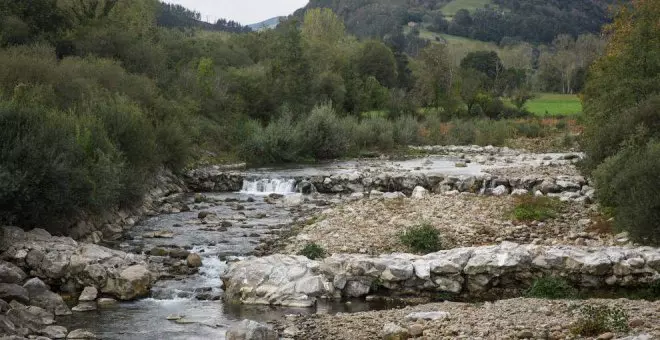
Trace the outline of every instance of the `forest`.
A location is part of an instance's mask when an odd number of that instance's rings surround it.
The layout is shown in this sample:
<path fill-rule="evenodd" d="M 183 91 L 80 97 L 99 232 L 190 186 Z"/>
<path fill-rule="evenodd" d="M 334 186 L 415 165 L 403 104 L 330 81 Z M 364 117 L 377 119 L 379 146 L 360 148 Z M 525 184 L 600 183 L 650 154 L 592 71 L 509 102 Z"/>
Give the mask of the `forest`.
<path fill-rule="evenodd" d="M 401 24 L 421 15 L 422 22 L 432 15 L 393 0 L 388 6 L 372 1 L 316 1 L 274 29 L 257 32 L 225 19 L 213 24 L 199 22 L 199 13 L 149 0 L 61 0 L 36 0 L 29 3 L 0 1 L 0 138 L 3 142 L 0 151 L 0 222 L 26 226 L 67 224 L 83 215 L 103 213 L 109 207 L 130 205 L 141 197 L 156 170 L 166 167 L 176 172 L 198 164 L 240 160 L 255 164 L 310 161 L 354 156 L 370 150 L 389 151 L 411 144 L 502 144 L 511 136 L 538 137 L 546 132 L 537 119 L 532 119 L 524 104 L 538 92 L 577 93 L 584 90 L 588 124 L 586 144 L 591 160 L 587 168 L 605 183 L 616 181 L 608 170 L 642 156 L 650 167 L 653 161 L 638 152 L 626 152 L 611 159 L 619 145 L 637 145 L 650 154 L 659 150 L 652 140 L 659 126 L 639 126 L 628 120 L 629 134 L 607 119 L 637 104 L 639 123 L 652 124 L 650 118 L 657 116 L 657 81 L 644 78 L 657 68 L 657 34 L 640 30 L 643 49 L 631 49 L 624 37 L 613 40 L 604 59 L 605 40 L 596 33 L 608 20 L 601 5 L 589 6 L 592 1 L 567 1 L 539 2 L 495 1 L 497 7 L 512 9 L 506 15 L 487 8 L 466 14 L 459 11 L 445 30 L 454 33 L 451 26 L 491 18 L 496 32 L 482 32 L 477 25 L 463 25 L 466 36 L 500 43 L 498 50 L 457 51 L 444 43 L 423 38 L 414 30 L 405 33 Z M 615 59 L 636 58 L 647 50 L 647 63 L 625 74 L 638 75 L 636 83 L 611 82 L 624 72 Z M 521 18 L 532 12 L 542 17 L 552 29 L 521 35 Z M 602 195 L 613 208 L 621 206 L 618 196 L 609 198 L 605 188 Z M 431 2 L 415 1 L 415 8 L 436 9 Z M 614 94 L 625 94 L 628 99 L 609 104 Z M 609 126 L 614 132 L 601 138 L 601 130 Z M 624 25 L 627 11 L 613 25 Z M 643 204 L 658 206 L 657 198 Z M 653 0 L 638 6 L 653 6 Z"/>

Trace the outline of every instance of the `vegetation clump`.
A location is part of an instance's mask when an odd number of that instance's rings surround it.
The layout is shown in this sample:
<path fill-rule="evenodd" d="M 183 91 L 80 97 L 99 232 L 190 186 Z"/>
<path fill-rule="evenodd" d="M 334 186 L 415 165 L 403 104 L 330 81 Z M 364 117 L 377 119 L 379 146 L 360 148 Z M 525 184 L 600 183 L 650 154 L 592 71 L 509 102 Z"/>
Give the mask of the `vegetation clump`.
<path fill-rule="evenodd" d="M 571 327 L 571 333 L 582 336 L 596 336 L 608 332 L 626 332 L 629 330 L 627 314 L 620 308 L 597 305 L 584 305 L 579 311 L 579 315 L 578 319 Z"/>
<path fill-rule="evenodd" d="M 306 257 L 311 260 L 321 259 L 325 257 L 326 253 L 325 249 L 319 245 L 315 243 L 308 243 L 302 250 L 298 252 L 298 255 L 301 255 Z"/>
<path fill-rule="evenodd" d="M 561 203 L 553 198 L 542 196 L 538 197 L 530 195 L 526 195 L 517 198 L 515 206 L 511 214 L 515 220 L 521 222 L 544 221 L 556 217 L 558 212 L 561 207 Z"/>
<path fill-rule="evenodd" d="M 400 239 L 401 243 L 408 247 L 414 253 L 426 254 L 436 252 L 442 249 L 440 236 L 440 232 L 435 228 L 429 224 L 421 224 L 423 225 L 414 226 L 409 228 L 402 233 L 401 232 Z"/>
<path fill-rule="evenodd" d="M 526 293 L 526 297 L 552 299 L 563 299 L 574 298 L 577 294 L 577 290 L 567 282 L 564 278 L 553 276 L 547 276 L 536 279 Z"/>

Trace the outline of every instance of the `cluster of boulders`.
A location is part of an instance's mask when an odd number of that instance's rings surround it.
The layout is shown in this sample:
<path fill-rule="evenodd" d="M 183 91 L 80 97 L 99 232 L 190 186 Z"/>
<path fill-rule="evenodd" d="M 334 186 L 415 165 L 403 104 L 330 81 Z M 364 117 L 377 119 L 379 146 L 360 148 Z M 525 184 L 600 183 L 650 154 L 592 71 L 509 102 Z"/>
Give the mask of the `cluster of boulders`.
<path fill-rule="evenodd" d="M 407 254 L 388 254 L 377 256 L 350 254 L 336 254 L 320 261 L 309 260 L 305 257 L 278 254 L 259 258 L 255 257 L 231 264 L 223 279 L 226 289 L 226 298 L 248 304 L 266 304 L 292 306 L 312 306 L 318 298 L 362 297 L 374 294 L 423 294 L 427 292 L 452 294 L 468 298 L 481 298 L 516 293 L 528 288 L 535 279 L 544 276 L 561 276 L 577 287 L 593 289 L 612 287 L 633 287 L 651 284 L 660 280 L 660 249 L 647 247 L 636 248 L 520 245 L 504 241 L 501 245 L 450 249 L 422 256 Z"/>

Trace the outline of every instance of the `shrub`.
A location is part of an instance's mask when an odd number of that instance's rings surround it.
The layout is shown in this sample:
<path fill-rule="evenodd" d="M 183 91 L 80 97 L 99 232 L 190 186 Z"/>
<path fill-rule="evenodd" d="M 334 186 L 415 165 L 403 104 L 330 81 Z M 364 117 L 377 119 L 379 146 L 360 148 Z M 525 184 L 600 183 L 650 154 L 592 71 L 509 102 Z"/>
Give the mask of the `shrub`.
<path fill-rule="evenodd" d="M 523 196 L 517 198 L 515 206 L 512 213 L 514 219 L 521 222 L 544 221 L 553 218 L 557 215 L 557 211 L 561 208 L 560 202 L 551 198 L 543 196 L 541 197 L 536 197 L 529 195 Z"/>
<path fill-rule="evenodd" d="M 240 147 L 240 152 L 247 161 L 253 164 L 266 164 L 273 163 L 292 162 L 300 159 L 301 150 L 300 139 L 296 127 L 288 114 L 282 117 L 273 121 L 264 128 L 256 121 L 249 121 L 244 128 L 247 134 L 243 142 Z"/>
<path fill-rule="evenodd" d="M 339 157 L 345 155 L 349 149 L 351 142 L 350 136 L 346 132 L 343 125 L 330 104 L 324 104 L 314 108 L 306 120 L 298 125 L 298 132 L 300 136 L 300 144 L 306 154 L 318 159 L 329 159 Z"/>
<path fill-rule="evenodd" d="M 420 143 L 420 138 L 419 131 L 420 127 L 418 121 L 414 117 L 410 116 L 399 116 L 394 123 L 394 139 L 395 143 L 402 146 L 414 145 Z"/>
<path fill-rule="evenodd" d="M 315 243 L 308 243 L 298 254 L 306 257 L 311 260 L 314 260 L 324 258 L 326 254 L 326 251 L 319 245 Z"/>
<path fill-rule="evenodd" d="M 505 141 L 512 136 L 512 129 L 506 121 L 498 121 L 484 120 L 477 123 L 475 140 L 475 144 L 485 146 L 487 145 L 500 146 L 504 145 Z"/>
<path fill-rule="evenodd" d="M 549 276 L 547 277 L 543 277 L 536 279 L 526 293 L 526 296 L 535 298 L 558 299 L 563 299 L 575 297 L 578 291 L 573 287 L 564 279 L 560 277 Z"/>
<path fill-rule="evenodd" d="M 400 241 L 412 251 L 416 253 L 426 254 L 438 251 L 442 249 L 441 247 L 440 232 L 429 224 L 421 224 L 423 225 L 414 226 L 409 228 L 400 235 Z"/>
<path fill-rule="evenodd" d="M 474 144 L 476 137 L 476 126 L 474 121 L 468 120 L 453 120 L 451 124 L 447 141 L 448 144 L 459 145 L 470 145 Z"/>
<path fill-rule="evenodd" d="M 516 130 L 516 133 L 518 136 L 530 138 L 537 138 L 542 137 L 546 135 L 546 131 L 540 123 L 536 120 L 525 120 L 523 121 L 517 122 L 514 126 Z"/>
<path fill-rule="evenodd" d="M 604 206 L 612 208 L 614 213 L 614 224 L 617 229 L 628 231 L 633 239 L 646 244 L 660 244 L 660 197 L 660 193 L 657 189 L 657 183 L 660 183 L 660 174 L 657 170 L 660 166 L 660 141 L 651 141 L 645 145 L 639 146 L 632 144 L 614 156 L 609 158 L 593 172 L 598 196 Z"/>
<path fill-rule="evenodd" d="M 571 326 L 571 333 L 576 335 L 587 336 L 596 336 L 608 332 L 626 332 L 629 330 L 628 321 L 628 317 L 624 311 L 619 308 L 595 305 L 585 305 L 580 309 L 578 321 Z"/>
<path fill-rule="evenodd" d="M 367 118 L 362 120 L 356 130 L 356 135 L 355 137 L 357 145 L 364 148 L 377 148 L 383 150 L 388 150 L 393 148 L 394 144 L 394 129 L 391 121 L 381 117 L 375 117 L 371 118 Z"/>

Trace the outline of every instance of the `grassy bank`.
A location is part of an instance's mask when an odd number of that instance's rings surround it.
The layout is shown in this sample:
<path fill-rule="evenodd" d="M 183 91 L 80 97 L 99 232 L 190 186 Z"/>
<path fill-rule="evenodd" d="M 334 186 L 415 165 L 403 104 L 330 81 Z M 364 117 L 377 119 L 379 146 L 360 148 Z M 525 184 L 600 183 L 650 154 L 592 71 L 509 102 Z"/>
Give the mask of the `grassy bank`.
<path fill-rule="evenodd" d="M 557 115 L 575 115 L 582 112 L 582 105 L 580 99 L 577 95 L 549 93 L 542 93 L 537 96 L 526 103 L 525 109 L 538 116 Z"/>

